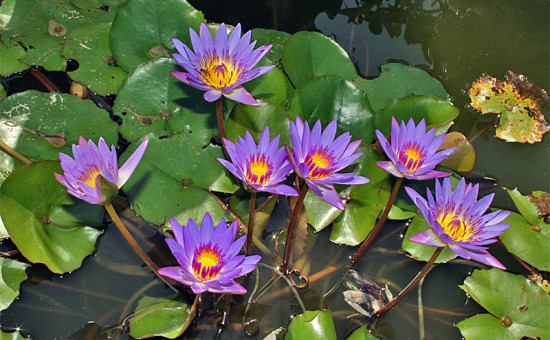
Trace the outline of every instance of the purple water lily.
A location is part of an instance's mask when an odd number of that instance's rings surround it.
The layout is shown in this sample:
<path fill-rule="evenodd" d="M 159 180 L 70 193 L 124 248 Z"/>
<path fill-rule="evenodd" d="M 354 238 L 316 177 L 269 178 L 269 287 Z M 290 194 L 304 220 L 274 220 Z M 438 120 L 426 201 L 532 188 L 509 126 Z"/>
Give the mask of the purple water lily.
<path fill-rule="evenodd" d="M 54 174 L 57 180 L 63 184 L 67 189 L 68 193 L 91 204 L 100 204 L 107 203 L 102 201 L 99 182 L 100 176 L 113 184 L 119 188 L 125 184 L 132 174 L 139 163 L 144 153 L 148 143 L 147 138 L 141 144 L 120 168 L 118 166 L 117 155 L 114 145 L 110 150 L 102 137 L 100 137 L 97 147 L 92 140 L 86 141 L 81 135 L 78 145 L 73 143 L 72 148 L 74 159 L 67 155 L 62 153 L 59 154 L 64 175 Z"/>
<path fill-rule="evenodd" d="M 159 269 L 159 273 L 191 287 L 192 291 L 197 294 L 207 291 L 215 293 L 245 293 L 246 289 L 233 280 L 254 270 L 262 256 L 256 255 L 249 256 L 237 255 L 246 240 L 244 236 L 235 241 L 238 225 L 237 219 L 228 227 L 223 218 L 215 229 L 211 216 L 206 212 L 199 228 L 193 220 L 189 219 L 187 227 L 183 227 L 175 220 L 170 217 L 170 223 L 176 240 L 165 239 L 180 266 L 166 267 Z"/>
<path fill-rule="evenodd" d="M 404 177 L 409 179 L 424 180 L 439 177 L 449 176 L 449 173 L 433 170 L 441 161 L 454 152 L 455 148 L 451 148 L 438 152 L 436 152 L 443 142 L 445 138 L 444 134 L 434 138 L 435 128 L 426 132 L 426 123 L 423 118 L 416 127 L 412 117 L 406 125 L 402 120 L 400 126 L 394 117 L 392 117 L 391 138 L 391 145 L 387 140 L 383 134 L 377 130 L 375 132 L 381 145 L 390 161 L 380 161 L 376 164 L 389 173 L 397 177 Z"/>
<path fill-rule="evenodd" d="M 322 199 L 339 209 L 344 210 L 344 204 L 332 184 L 347 184 L 347 185 L 368 183 L 370 179 L 351 173 L 337 173 L 361 157 L 362 153 L 354 153 L 360 144 L 361 139 L 350 143 L 351 137 L 348 131 L 335 139 L 337 125 L 336 121 L 332 121 L 323 132 L 319 119 L 315 124 L 311 132 L 307 120 L 304 124 L 298 116 L 295 123 L 291 121 L 291 135 L 293 152 L 288 155 L 296 173 L 303 178 L 311 190 Z"/>
<path fill-rule="evenodd" d="M 241 24 L 236 26 L 228 38 L 225 24 L 221 24 L 217 32 L 214 41 L 205 23 L 201 23 L 198 36 L 190 27 L 190 37 L 194 52 L 187 46 L 177 39 L 173 39 L 174 45 L 179 54 L 172 54 L 176 61 L 182 65 L 187 72 L 173 71 L 171 74 L 188 85 L 206 91 L 203 98 L 210 103 L 220 98 L 222 94 L 226 97 L 235 101 L 250 105 L 260 106 L 249 92 L 241 85 L 271 70 L 275 65 L 253 68 L 265 55 L 270 50 L 271 45 L 260 47 L 254 50 L 256 41 L 250 43 L 251 31 L 246 32 L 241 38 Z"/>
<path fill-rule="evenodd" d="M 485 245 L 496 242 L 496 237 L 502 234 L 504 230 L 511 225 L 500 223 L 510 215 L 510 211 L 497 211 L 484 215 L 493 200 L 494 193 L 477 200 L 479 185 L 472 186 L 471 184 L 466 185 L 463 177 L 453 192 L 451 186 L 450 178 L 444 178 L 442 186 L 436 178 L 435 189 L 435 199 L 427 188 L 427 200 L 409 187 L 404 188 L 432 228 L 411 237 L 410 241 L 431 246 L 442 247 L 448 246 L 459 256 L 468 260 L 472 259 L 501 269 L 506 268 L 487 251 Z"/>
<path fill-rule="evenodd" d="M 234 175 L 241 180 L 248 190 L 264 192 L 290 196 L 299 196 L 298 192 L 292 187 L 280 183 L 285 179 L 289 172 L 293 169 L 293 165 L 289 161 L 284 148 L 279 148 L 280 135 L 278 135 L 270 142 L 270 136 L 269 127 L 265 127 L 257 146 L 250 133 L 246 130 L 245 138 L 239 137 L 238 142 L 234 144 L 230 141 L 225 139 L 226 150 L 232 162 L 218 158 L 218 161 L 223 165 Z"/>

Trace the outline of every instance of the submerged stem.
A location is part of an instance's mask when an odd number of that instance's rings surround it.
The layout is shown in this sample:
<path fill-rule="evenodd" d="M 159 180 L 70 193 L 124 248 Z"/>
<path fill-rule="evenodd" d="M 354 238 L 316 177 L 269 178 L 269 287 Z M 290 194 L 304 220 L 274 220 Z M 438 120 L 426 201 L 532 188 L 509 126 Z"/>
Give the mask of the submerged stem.
<path fill-rule="evenodd" d="M 366 250 L 372 243 L 386 221 L 389 213 L 397 195 L 399 188 L 403 181 L 403 177 L 399 177 L 395 183 L 392 191 L 386 206 L 380 218 L 370 233 L 360 247 L 353 256 L 350 260 L 348 267 L 350 268 L 354 266 L 360 259 L 363 254 Z"/>
<path fill-rule="evenodd" d="M 281 269 L 282 273 L 288 274 L 288 268 L 294 235 L 294 229 L 297 219 L 299 212 L 301 209 L 304 199 L 309 187 L 308 187 L 307 183 L 304 183 L 297 201 L 293 209 L 291 217 L 288 226 L 285 244 L 283 261 Z"/>
<path fill-rule="evenodd" d="M 400 302 L 425 276 L 431 268 L 434 263 L 441 252 L 445 247 L 438 247 L 434 252 L 434 253 L 429 260 L 422 269 L 416 276 L 395 298 L 382 308 L 372 315 L 375 319 L 382 316 Z"/>
<path fill-rule="evenodd" d="M 30 164 L 33 162 L 12 148 L 4 142 L 1 139 L 0 142 L 0 147 L 14 157 L 26 164 Z"/>
<path fill-rule="evenodd" d="M 222 106 L 222 97 L 220 97 L 216 102 L 216 115 L 218 128 L 223 147 L 226 154 L 227 155 L 225 144 L 225 140 L 226 136 L 224 125 L 224 120 Z"/>
<path fill-rule="evenodd" d="M 247 231 L 246 246 L 246 255 L 248 256 L 252 255 L 253 239 L 253 238 L 254 216 L 255 212 L 256 192 L 252 192 L 251 195 L 249 213 L 248 227 Z"/>

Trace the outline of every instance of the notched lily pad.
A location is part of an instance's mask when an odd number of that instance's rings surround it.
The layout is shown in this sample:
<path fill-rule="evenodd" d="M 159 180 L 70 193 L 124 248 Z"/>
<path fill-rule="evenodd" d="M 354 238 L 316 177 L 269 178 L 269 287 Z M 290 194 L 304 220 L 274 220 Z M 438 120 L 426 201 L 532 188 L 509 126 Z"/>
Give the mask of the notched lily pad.
<path fill-rule="evenodd" d="M 6 309 L 15 299 L 19 294 L 19 289 L 21 282 L 27 279 L 26 269 L 31 265 L 24 263 L 18 261 L 0 257 L 0 311 Z"/>
<path fill-rule="evenodd" d="M 195 316 L 190 314 L 190 309 L 187 303 L 179 300 L 175 297 L 169 298 L 158 298 L 146 296 L 139 300 L 139 301 L 133 316 L 129 318 L 130 330 L 130 334 L 133 338 L 142 339 L 158 336 L 173 339 L 181 335 L 185 330 L 185 326 L 187 319 Z"/>
<path fill-rule="evenodd" d="M 293 318 L 289 325 L 287 333 L 285 337 L 286 340 L 313 339 L 336 339 L 337 337 L 334 322 L 330 310 L 323 311 L 318 310 L 316 311 L 308 311 Z"/>
<path fill-rule="evenodd" d="M 473 83 L 469 91 L 469 95 L 472 102 L 471 106 L 483 114 L 494 113 L 501 114 L 499 125 L 496 130 L 496 136 L 509 142 L 533 143 L 542 141 L 543 135 L 550 130 L 550 125 L 545 119 L 540 107 L 550 101 L 550 98 L 545 90 L 540 88 L 533 84 L 523 75 L 508 71 L 506 77 L 508 81 L 502 81 L 485 74 L 477 81 Z"/>

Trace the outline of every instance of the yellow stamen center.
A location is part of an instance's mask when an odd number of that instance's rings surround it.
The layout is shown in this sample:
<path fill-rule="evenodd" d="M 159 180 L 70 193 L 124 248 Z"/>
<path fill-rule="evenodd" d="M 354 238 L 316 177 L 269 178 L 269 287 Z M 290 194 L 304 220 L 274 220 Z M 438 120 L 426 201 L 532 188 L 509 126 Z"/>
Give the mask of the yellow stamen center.
<path fill-rule="evenodd" d="M 242 70 L 235 63 L 235 61 L 226 56 L 219 58 L 215 52 L 213 55 L 207 55 L 205 59 L 200 62 L 200 70 L 201 74 L 200 78 L 205 84 L 214 88 L 221 88 L 229 86 L 237 82 L 242 76 Z"/>
<path fill-rule="evenodd" d="M 223 264 L 221 260 L 221 256 L 216 247 L 212 248 L 210 244 L 198 248 L 195 252 L 195 255 L 193 259 L 192 268 L 197 278 L 198 278 L 204 281 L 208 281 L 213 279 L 217 276 L 221 269 Z"/>
<path fill-rule="evenodd" d="M 425 156 L 424 152 L 418 145 L 414 144 L 410 145 L 410 144 L 405 147 L 405 150 L 398 155 L 399 160 L 408 168 L 411 173 L 421 167 L 424 161 Z"/>
<path fill-rule="evenodd" d="M 333 171 L 333 159 L 332 155 L 328 153 L 326 149 L 320 148 L 322 149 L 316 149 L 307 156 L 304 162 L 308 165 L 310 172 L 310 179 L 323 179 L 330 175 Z"/>
<path fill-rule="evenodd" d="M 98 175 L 102 174 L 101 170 L 97 167 L 97 166 L 93 165 L 88 168 L 86 172 L 82 173 L 82 174 L 80 178 L 81 182 L 82 182 L 90 186 L 95 188 L 95 180 Z"/>
<path fill-rule="evenodd" d="M 246 176 L 249 181 L 254 184 L 265 184 L 269 180 L 270 176 L 270 167 L 266 160 L 265 156 L 257 156 L 251 160 L 248 171 Z"/>
<path fill-rule="evenodd" d="M 451 214 L 441 213 L 438 217 L 438 221 L 443 228 L 445 233 L 449 236 L 455 241 L 462 242 L 472 242 L 475 238 L 479 231 L 469 220 L 464 220 L 464 216 L 458 216 Z"/>

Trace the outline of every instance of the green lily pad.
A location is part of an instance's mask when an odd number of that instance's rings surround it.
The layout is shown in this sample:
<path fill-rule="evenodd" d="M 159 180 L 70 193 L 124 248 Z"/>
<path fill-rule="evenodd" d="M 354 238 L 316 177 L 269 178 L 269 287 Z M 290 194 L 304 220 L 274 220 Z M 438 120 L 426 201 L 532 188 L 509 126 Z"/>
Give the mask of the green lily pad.
<path fill-rule="evenodd" d="M 457 131 L 454 131 L 447 134 L 444 141 L 438 150 L 448 149 L 454 147 L 455 151 L 441 162 L 440 165 L 458 172 L 468 172 L 473 169 L 475 162 L 475 150 L 467 138 L 461 133 Z"/>
<path fill-rule="evenodd" d="M 64 187 L 54 178 L 53 173 L 63 173 L 58 161 L 45 161 L 27 165 L 18 169 L 4 181 L 0 190 L 0 214 L 12 240 L 20 251 L 29 261 L 43 263 L 47 265 L 50 270 L 56 273 L 64 273 L 79 268 L 84 258 L 94 251 L 97 237 L 102 233 L 98 229 L 87 227 L 61 227 L 52 223 L 50 215 L 58 206 L 71 204 L 72 200 Z M 93 216 L 95 210 L 100 208 L 88 204 Z"/>
<path fill-rule="evenodd" d="M 407 211 L 400 208 L 396 205 L 392 205 L 388 214 L 388 219 L 393 220 L 404 220 L 412 218 L 416 216 L 417 216 L 417 212 Z"/>
<path fill-rule="evenodd" d="M 363 325 L 352 333 L 351 335 L 346 338 L 346 340 L 372 340 L 379 339 L 371 334 L 368 329 L 366 325 Z"/>
<path fill-rule="evenodd" d="M 444 100 L 448 100 L 449 96 L 440 82 L 421 69 L 409 66 L 399 63 L 389 63 L 381 67 L 382 70 L 380 76 L 371 80 L 360 78 L 354 79 L 367 91 L 367 95 L 373 110 L 378 111 L 389 105 L 394 99 L 398 99 L 413 95 L 433 95 Z"/>
<path fill-rule="evenodd" d="M 92 10 L 90 11 L 99 10 L 107 10 L 111 13 L 117 13 L 118 9 L 122 7 L 124 3 L 129 0 L 71 0 L 71 3 L 77 7 L 83 9 Z M 109 9 L 103 9 L 100 7 L 105 7 L 106 5 Z"/>
<path fill-rule="evenodd" d="M 92 91 L 101 95 L 116 94 L 127 74 L 121 67 L 116 66 L 116 62 L 112 56 L 109 40 L 109 34 L 111 27 L 111 23 L 103 23 L 92 27 L 88 27 L 74 30 L 66 39 L 62 52 L 64 58 L 76 60 L 79 64 L 79 68 L 75 71 L 69 72 L 70 77 L 74 80 L 86 86 Z"/>
<path fill-rule="evenodd" d="M 133 209 L 147 221 L 157 224 L 162 224 L 168 216 L 186 224 L 189 217 L 199 222 L 207 211 L 215 221 L 227 217 L 224 211 L 207 190 L 233 193 L 238 188 L 232 181 L 230 173 L 218 162 L 216 158 L 223 158 L 222 147 L 210 145 L 204 147 L 199 138 L 195 138 L 195 134 L 178 133 L 172 134 L 166 131 L 158 131 L 144 136 L 150 140 L 147 149 L 134 173 L 122 189 L 128 196 Z M 121 157 L 120 162 L 124 162 L 140 143 L 139 139 L 131 144 Z"/>
<path fill-rule="evenodd" d="M 548 321 L 550 317 L 550 296 L 534 283 L 522 276 L 511 274 L 495 268 L 488 270 L 475 270 L 471 276 L 466 279 L 460 287 L 491 314 L 479 314 L 469 318 L 456 325 L 465 339 L 520 339 L 526 337 L 544 339 L 550 337 L 550 329 Z"/>
<path fill-rule="evenodd" d="M 9 332 L 11 333 L 5 332 L 0 332 L 0 340 L 31 340 L 31 337 L 24 337 L 18 332 Z"/>
<path fill-rule="evenodd" d="M 258 28 L 252 30 L 251 41 L 257 40 L 256 46 L 267 45 L 271 44 L 272 46 L 270 50 L 265 56 L 271 60 L 276 61 L 282 59 L 283 49 L 285 44 L 291 35 L 285 32 L 275 30 Z"/>
<path fill-rule="evenodd" d="M 320 33 L 314 32 L 298 32 L 290 37 L 285 44 L 283 51 L 282 64 L 294 87 L 298 88 L 302 86 L 314 76 L 331 75 L 337 75 L 346 80 L 351 80 L 357 77 L 357 73 L 346 51 L 334 41 L 328 37 Z"/>
<path fill-rule="evenodd" d="M 179 300 L 175 297 L 171 298 L 159 298 L 146 296 L 140 299 L 133 316 L 129 318 L 130 330 L 130 336 L 137 339 L 149 338 L 155 336 L 161 336 L 166 338 L 173 339 L 181 335 L 185 330 L 184 326 L 188 318 L 195 316 L 190 314 L 190 307 L 184 302 Z"/>
<path fill-rule="evenodd" d="M 131 72 L 119 91 L 113 110 L 114 114 L 122 116 L 122 124 L 119 131 L 126 140 L 133 141 L 148 133 L 163 130 L 192 132 L 196 139 L 200 134 L 205 145 L 217 132 L 215 109 L 215 104 L 207 102 L 203 99 L 203 92 L 185 84 L 173 77 L 169 72 L 181 69 L 176 60 L 163 58 L 145 63 L 136 68 Z"/>
<path fill-rule="evenodd" d="M 441 99 L 431 95 L 414 95 L 400 99 L 396 99 L 375 115 L 375 127 L 385 135 L 389 135 L 391 131 L 391 120 L 394 116 L 398 122 L 403 121 L 408 122 L 412 117 L 417 125 L 424 117 L 428 126 L 435 127 L 446 125 L 458 116 L 459 112 L 458 108 L 452 105 L 449 101 Z"/>
<path fill-rule="evenodd" d="M 1 85 L 3 84 L 0 84 L 0 100 L 4 99 L 7 95 L 5 88 Z"/>
<path fill-rule="evenodd" d="M 114 20 L 110 36 L 111 46 L 116 62 L 129 73 L 139 65 L 152 59 L 170 57 L 175 51 L 171 38 L 177 38 L 190 47 L 189 27 L 198 32 L 200 23 L 205 22 L 203 14 L 195 9 L 186 0 L 166 0 L 157 2 L 153 5 L 149 0 L 132 0 L 127 3 L 118 11 Z"/>
<path fill-rule="evenodd" d="M 7 46 L 0 40 L 0 59 L 3 61 L 0 64 L 0 76 L 8 76 L 14 73 L 22 71 L 30 67 L 28 65 L 20 61 L 27 54 L 23 47 L 17 44 L 13 46 Z M 0 94 L 0 100 L 2 97 Z M 0 9 L 0 13 L 2 12 Z"/>
<path fill-rule="evenodd" d="M 541 222 L 543 222 L 539 217 L 538 211 L 536 206 L 532 203 L 527 195 L 522 195 L 520 191 L 517 188 L 513 190 L 507 189 L 508 194 L 509 194 L 513 201 L 520 214 L 532 225 L 536 225 Z"/>
<path fill-rule="evenodd" d="M 345 80 L 337 76 L 328 75 L 317 77 L 304 83 L 302 87 L 296 90 L 290 101 L 290 106 L 289 113 L 294 119 L 297 115 L 308 121 L 312 126 L 319 118 L 324 127 L 333 120 L 338 120 L 338 125 L 337 135 L 349 131 L 354 139 L 361 139 L 366 143 L 372 142 L 374 131 L 374 114 L 365 95 L 364 91 L 351 81 Z"/>
<path fill-rule="evenodd" d="M 332 340 L 337 338 L 334 322 L 330 310 L 324 311 L 318 310 L 316 311 L 308 311 L 293 318 L 289 325 L 287 333 L 285 337 L 286 340 L 313 339 L 323 340 L 322 339 Z"/>
<path fill-rule="evenodd" d="M 26 269 L 31 265 L 24 263 L 18 261 L 0 257 L 0 311 L 6 309 L 15 299 L 19 294 L 19 289 L 21 282 L 27 279 Z"/>
<path fill-rule="evenodd" d="M 71 144 L 77 144 L 80 136 L 97 141 L 101 135 L 108 144 L 114 144 L 118 142 L 117 124 L 110 119 L 107 112 L 97 107 L 92 101 L 80 99 L 73 95 L 56 93 L 45 93 L 31 90 L 9 96 L 0 102 L 0 116 L 8 121 L 0 126 L 0 139 L 28 158 L 35 159 L 59 159 L 59 152 L 71 154 Z M 9 161 L 10 165 L 0 170 L 11 171 L 21 163 Z M 11 157 L 4 153 L 0 157 L 4 158 Z"/>
<path fill-rule="evenodd" d="M 412 220 L 410 224 L 403 240 L 402 247 L 403 250 L 411 254 L 415 259 L 426 262 L 430 259 L 437 247 L 417 243 L 409 240 L 410 237 L 432 228 L 424 218 L 420 216 L 415 216 Z M 449 247 L 445 247 L 436 259 L 435 263 L 445 263 L 457 257 L 457 256 Z"/>

